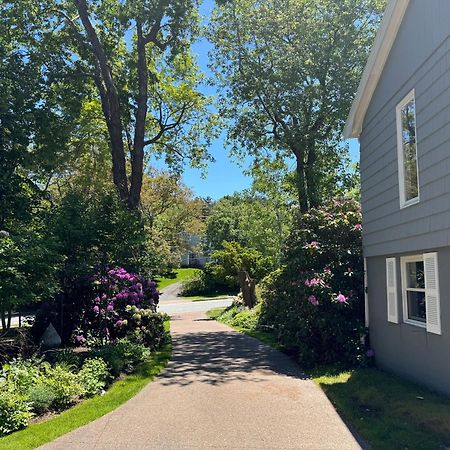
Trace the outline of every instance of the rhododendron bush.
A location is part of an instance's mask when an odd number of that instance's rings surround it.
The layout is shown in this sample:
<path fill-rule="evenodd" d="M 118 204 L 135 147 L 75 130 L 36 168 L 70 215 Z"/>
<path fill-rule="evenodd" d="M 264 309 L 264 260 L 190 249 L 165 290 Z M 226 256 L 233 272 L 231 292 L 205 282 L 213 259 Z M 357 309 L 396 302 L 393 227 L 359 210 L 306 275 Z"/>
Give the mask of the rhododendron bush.
<path fill-rule="evenodd" d="M 114 268 L 97 273 L 91 280 L 93 288 L 91 300 L 86 302 L 80 316 L 79 325 L 74 334 L 74 342 L 79 345 L 89 345 L 104 344 L 129 335 L 134 337 L 138 340 L 144 341 L 148 347 L 158 347 L 164 335 L 162 315 L 155 313 L 159 298 L 159 293 L 156 288 L 156 283 L 137 274 L 128 272 L 122 268 Z M 142 317 L 146 319 L 143 325 Z"/>
<path fill-rule="evenodd" d="M 284 253 L 283 268 L 275 272 L 263 281 L 263 306 L 260 322 L 274 327 L 282 344 L 288 347 L 298 349 L 300 361 L 304 364 L 354 363 L 360 361 L 366 357 L 364 346 L 360 343 L 364 332 L 364 275 L 361 234 L 361 217 L 359 203 L 350 201 L 335 201 L 323 208 L 313 210 L 299 217 L 293 231 L 287 241 Z"/>

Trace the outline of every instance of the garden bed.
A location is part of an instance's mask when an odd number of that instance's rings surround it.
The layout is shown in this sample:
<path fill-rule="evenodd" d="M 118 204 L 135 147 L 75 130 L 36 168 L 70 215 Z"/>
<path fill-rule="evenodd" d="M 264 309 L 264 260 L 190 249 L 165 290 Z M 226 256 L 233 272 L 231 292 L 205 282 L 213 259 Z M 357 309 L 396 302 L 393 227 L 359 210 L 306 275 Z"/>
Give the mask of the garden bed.
<path fill-rule="evenodd" d="M 170 358 L 171 352 L 171 347 L 168 343 L 160 350 L 154 352 L 149 360 L 138 366 L 135 372 L 122 378 L 111 385 L 110 389 L 103 395 L 86 400 L 54 417 L 42 422 L 31 425 L 25 429 L 14 433 L 0 439 L 0 449 L 32 449 L 51 441 L 108 413 L 127 401 L 135 395 L 156 376 L 163 370 Z"/>

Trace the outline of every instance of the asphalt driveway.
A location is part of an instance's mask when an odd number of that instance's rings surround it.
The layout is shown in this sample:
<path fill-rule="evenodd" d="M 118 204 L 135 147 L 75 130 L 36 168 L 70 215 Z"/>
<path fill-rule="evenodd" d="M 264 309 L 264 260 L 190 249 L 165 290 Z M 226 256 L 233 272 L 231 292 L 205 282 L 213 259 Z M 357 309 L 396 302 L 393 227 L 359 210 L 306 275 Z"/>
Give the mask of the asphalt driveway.
<path fill-rule="evenodd" d="M 107 415 L 54 441 L 42 448 L 51 449 L 288 449 L 356 449 L 361 448 L 322 391 L 302 373 L 298 366 L 285 355 L 206 317 L 203 312 L 174 313 L 172 323 L 173 345 L 173 357 L 165 371 L 131 400 Z"/>

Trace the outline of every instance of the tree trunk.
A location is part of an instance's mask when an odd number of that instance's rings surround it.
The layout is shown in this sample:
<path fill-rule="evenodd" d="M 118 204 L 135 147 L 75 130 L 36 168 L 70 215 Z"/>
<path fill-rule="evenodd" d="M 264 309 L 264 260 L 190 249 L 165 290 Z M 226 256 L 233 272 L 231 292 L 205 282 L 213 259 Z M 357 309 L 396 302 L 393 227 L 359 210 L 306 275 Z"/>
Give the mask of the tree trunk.
<path fill-rule="evenodd" d="M 118 94 L 103 46 L 90 20 L 86 0 L 73 0 L 88 38 L 95 62 L 96 68 L 95 81 L 101 97 L 102 107 L 105 117 L 109 134 L 113 169 L 113 180 L 122 201 L 131 206 L 129 195 L 128 184 L 126 170 L 126 161 L 123 140 L 123 126 L 120 111 L 120 102 Z"/>
<path fill-rule="evenodd" d="M 314 208 L 318 207 L 319 203 L 317 180 L 315 168 L 317 157 L 316 149 L 314 139 L 308 143 L 308 155 L 306 167 L 305 169 L 306 177 L 307 194 L 310 208 Z"/>
<path fill-rule="evenodd" d="M 6 333 L 7 329 L 6 318 L 6 312 L 4 308 L 2 308 L 0 312 L 1 317 L 2 329 L 2 334 Z"/>
<path fill-rule="evenodd" d="M 248 272 L 244 271 L 239 271 L 239 282 L 241 290 L 243 297 L 244 305 L 249 308 L 253 308 L 256 304 L 256 284 L 255 280 L 250 278 Z"/>
<path fill-rule="evenodd" d="M 140 198 L 142 186 L 143 174 L 144 149 L 145 133 L 145 125 L 147 113 L 148 91 L 148 71 L 146 55 L 145 42 L 142 29 L 142 25 L 138 20 L 137 25 L 137 41 L 138 63 L 137 71 L 138 71 L 138 90 L 135 132 L 131 164 L 132 164 L 130 194 L 130 207 L 136 209 L 140 206 Z"/>
<path fill-rule="evenodd" d="M 303 151 L 297 151 L 293 153 L 295 153 L 296 159 L 296 183 L 297 187 L 300 210 L 302 213 L 306 213 L 308 210 L 308 200 L 307 195 L 305 174 L 304 155 Z"/>

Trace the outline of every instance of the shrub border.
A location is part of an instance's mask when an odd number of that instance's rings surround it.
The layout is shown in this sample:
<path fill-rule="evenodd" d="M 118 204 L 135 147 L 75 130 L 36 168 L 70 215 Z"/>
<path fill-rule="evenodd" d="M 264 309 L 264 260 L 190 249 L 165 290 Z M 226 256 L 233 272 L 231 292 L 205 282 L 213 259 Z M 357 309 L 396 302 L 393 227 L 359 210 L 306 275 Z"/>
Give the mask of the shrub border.
<path fill-rule="evenodd" d="M 145 386 L 150 382 L 168 365 L 172 352 L 172 346 L 169 342 L 159 350 L 152 353 L 151 358 L 138 366 L 135 372 L 113 383 L 104 395 L 98 396 L 84 401 L 47 421 L 30 425 L 24 429 L 13 433 L 0 439 L 0 449 L 34 449 L 80 427 L 85 425 L 110 412 L 133 397 Z M 169 333 L 171 323 L 165 322 L 165 329 Z"/>

